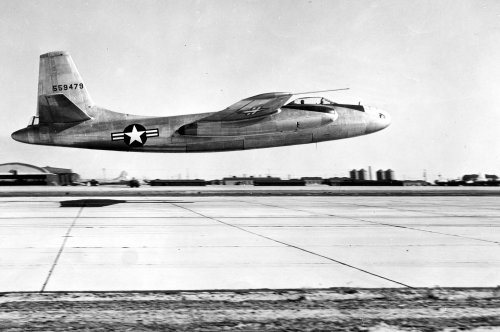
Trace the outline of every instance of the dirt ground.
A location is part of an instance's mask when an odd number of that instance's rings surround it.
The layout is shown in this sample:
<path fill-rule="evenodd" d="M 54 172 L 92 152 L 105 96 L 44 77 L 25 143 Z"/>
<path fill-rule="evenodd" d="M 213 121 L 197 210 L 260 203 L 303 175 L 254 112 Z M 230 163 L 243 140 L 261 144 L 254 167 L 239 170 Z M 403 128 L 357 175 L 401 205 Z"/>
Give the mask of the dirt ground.
<path fill-rule="evenodd" d="M 36 293 L 0 293 L 0 331 L 204 331 L 230 330 L 235 331 L 458 331 L 500 331 L 500 287 L 464 289 L 451 288 L 429 289 L 355 289 L 343 288 L 327 289 L 206 291 L 146 292 L 120 292 Z"/>

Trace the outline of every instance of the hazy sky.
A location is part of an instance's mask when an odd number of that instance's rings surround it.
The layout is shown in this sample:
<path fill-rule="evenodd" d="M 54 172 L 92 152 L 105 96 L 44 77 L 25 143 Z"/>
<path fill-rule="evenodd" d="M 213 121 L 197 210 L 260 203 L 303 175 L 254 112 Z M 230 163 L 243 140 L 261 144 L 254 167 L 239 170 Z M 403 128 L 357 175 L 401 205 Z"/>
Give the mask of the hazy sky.
<path fill-rule="evenodd" d="M 17 161 L 43 166 L 68 167 L 86 177 L 101 177 L 105 167 L 107 176 L 117 176 L 122 169 L 137 177 L 168 178 L 183 176 L 213 178 L 228 175 L 329 176 L 346 175 L 351 168 L 393 168 L 398 177 L 420 178 L 425 168 L 431 179 L 440 174 L 448 178 L 472 172 L 500 173 L 500 60 L 500 1 L 435 1 L 233 1 L 5 1 L 0 1 L 0 163 Z M 341 102 L 357 102 L 382 108 L 392 113 L 392 126 L 380 132 L 351 139 L 296 146 L 245 151 L 193 154 L 159 154 L 115 152 L 29 145 L 12 141 L 10 133 L 27 125 L 29 117 L 35 114 L 39 55 L 53 50 L 65 50 L 70 52 L 95 103 L 115 111 L 157 116 L 217 111 L 243 98 L 264 92 L 279 91 L 298 92 L 334 88 L 351 87 L 350 91 L 327 94 L 328 98 Z"/>

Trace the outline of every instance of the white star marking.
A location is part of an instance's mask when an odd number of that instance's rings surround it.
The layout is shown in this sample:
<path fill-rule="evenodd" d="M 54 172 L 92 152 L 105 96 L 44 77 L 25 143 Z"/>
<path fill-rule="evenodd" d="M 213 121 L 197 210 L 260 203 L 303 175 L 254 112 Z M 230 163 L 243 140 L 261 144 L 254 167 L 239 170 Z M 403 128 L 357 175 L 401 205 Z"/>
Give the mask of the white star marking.
<path fill-rule="evenodd" d="M 135 124 L 132 129 L 132 132 L 127 133 L 123 133 L 126 135 L 130 137 L 130 144 L 131 144 L 135 141 L 137 141 L 142 144 L 143 143 L 141 138 L 139 137 L 146 131 L 137 131 Z"/>

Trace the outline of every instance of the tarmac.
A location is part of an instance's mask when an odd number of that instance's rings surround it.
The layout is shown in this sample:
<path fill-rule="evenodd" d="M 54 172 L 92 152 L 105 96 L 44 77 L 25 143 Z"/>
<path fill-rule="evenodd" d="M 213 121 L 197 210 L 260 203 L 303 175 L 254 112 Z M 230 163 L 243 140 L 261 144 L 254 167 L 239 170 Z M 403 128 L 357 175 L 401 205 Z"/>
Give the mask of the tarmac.
<path fill-rule="evenodd" d="M 424 287 L 495 287 L 500 285 L 500 221 L 499 198 L 495 196 L 327 196 L 241 196 L 166 195 L 105 197 L 70 195 L 29 197 L 0 197 L 0 292 L 133 291 L 327 288 L 334 287 L 389 288 Z"/>
<path fill-rule="evenodd" d="M 144 185 L 139 188 L 129 188 L 125 185 L 107 185 L 94 187 L 80 186 L 18 186 L 0 187 L 0 197 L 30 197 L 89 196 L 96 197 L 119 196 L 174 196 L 178 197 L 193 196 L 495 196 L 500 197 L 500 187 L 488 186 L 469 186 L 465 187 L 459 186 L 335 186 L 321 185 L 299 186 L 268 186 L 226 185 L 190 186 L 148 186 Z"/>

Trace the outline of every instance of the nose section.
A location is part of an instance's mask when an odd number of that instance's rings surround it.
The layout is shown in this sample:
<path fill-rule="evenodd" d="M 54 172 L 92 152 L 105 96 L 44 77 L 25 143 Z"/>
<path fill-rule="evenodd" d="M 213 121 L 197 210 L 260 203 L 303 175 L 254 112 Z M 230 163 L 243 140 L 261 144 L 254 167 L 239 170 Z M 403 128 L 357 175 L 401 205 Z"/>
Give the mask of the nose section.
<path fill-rule="evenodd" d="M 377 110 L 378 116 L 378 120 L 382 126 L 381 130 L 387 127 L 391 124 L 391 118 L 390 114 L 386 111 L 378 109 Z"/>
<path fill-rule="evenodd" d="M 365 110 L 369 118 L 367 128 L 367 133 L 371 133 L 374 132 L 379 131 L 387 127 L 391 124 L 391 118 L 390 114 L 386 111 L 368 106 Z"/>
<path fill-rule="evenodd" d="M 16 140 L 17 141 L 25 143 L 28 142 L 28 137 L 27 133 L 25 129 L 20 129 L 11 134 L 12 139 Z"/>

